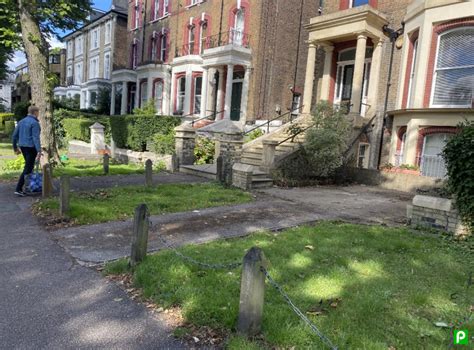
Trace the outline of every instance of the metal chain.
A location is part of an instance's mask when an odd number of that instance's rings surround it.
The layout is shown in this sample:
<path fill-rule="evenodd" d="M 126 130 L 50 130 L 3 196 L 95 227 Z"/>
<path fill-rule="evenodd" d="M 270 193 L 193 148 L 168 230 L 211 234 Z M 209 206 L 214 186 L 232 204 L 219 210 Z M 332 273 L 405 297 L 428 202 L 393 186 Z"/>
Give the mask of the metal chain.
<path fill-rule="evenodd" d="M 198 266 L 205 269 L 222 270 L 233 270 L 241 266 L 243 264 L 240 262 L 225 264 L 214 264 L 201 262 L 195 259 L 185 255 L 178 251 L 175 247 L 170 244 L 160 235 L 158 235 L 159 238 L 164 245 L 171 250 L 178 256 L 184 260 L 190 263 Z"/>
<path fill-rule="evenodd" d="M 273 279 L 265 268 L 261 266 L 261 270 L 269 282 L 282 296 L 292 309 L 311 329 L 321 340 L 324 343 L 330 348 L 334 350 L 338 349 L 336 345 L 335 345 L 317 328 L 315 324 L 311 322 L 305 314 L 297 307 L 295 305 L 289 297 L 283 290 L 281 286 Z"/>

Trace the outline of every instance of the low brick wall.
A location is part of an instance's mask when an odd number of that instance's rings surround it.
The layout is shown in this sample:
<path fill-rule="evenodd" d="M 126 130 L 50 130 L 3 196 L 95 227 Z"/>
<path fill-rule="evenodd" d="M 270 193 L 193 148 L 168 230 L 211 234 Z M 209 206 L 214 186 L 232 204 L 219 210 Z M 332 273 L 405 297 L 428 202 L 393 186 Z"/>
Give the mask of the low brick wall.
<path fill-rule="evenodd" d="M 409 221 L 412 226 L 421 226 L 450 232 L 457 236 L 464 236 L 468 235 L 467 229 L 462 225 L 460 217 L 451 200 L 447 199 L 427 196 L 418 195 L 414 197 L 412 204 L 407 209 L 407 213 Z"/>
<path fill-rule="evenodd" d="M 350 168 L 345 170 L 345 173 L 341 175 L 343 179 L 353 182 L 370 186 L 376 186 L 391 190 L 396 190 L 406 192 L 416 192 L 416 190 L 430 190 L 434 188 L 441 188 L 444 180 L 410 174 L 387 172 L 368 169 Z"/>

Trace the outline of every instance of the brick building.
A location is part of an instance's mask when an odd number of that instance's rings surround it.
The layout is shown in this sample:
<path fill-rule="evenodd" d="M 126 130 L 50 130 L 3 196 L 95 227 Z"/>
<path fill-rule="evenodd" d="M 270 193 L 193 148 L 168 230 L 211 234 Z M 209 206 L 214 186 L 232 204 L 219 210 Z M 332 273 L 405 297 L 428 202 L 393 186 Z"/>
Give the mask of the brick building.
<path fill-rule="evenodd" d="M 349 114 L 354 123 L 355 134 L 357 138 L 355 154 L 358 166 L 366 168 L 376 168 L 381 164 L 408 165 L 420 167 L 422 175 L 441 177 L 446 173 L 440 153 L 449 135 L 456 130 L 455 126 L 464 118 L 473 119 L 472 104 L 474 81 L 474 7 L 472 1 L 452 0 L 402 0 L 396 1 L 374 0 L 333 0 L 324 2 L 323 15 L 312 19 L 306 27 L 309 31 L 309 47 L 304 95 L 305 112 L 309 113 L 315 101 L 326 100 L 349 107 Z M 393 61 L 389 80 L 391 56 Z"/>
<path fill-rule="evenodd" d="M 230 119 L 244 124 L 260 119 L 269 119 L 298 105 L 304 84 L 307 47 L 304 42 L 308 34 L 302 25 L 318 14 L 319 4 L 318 0 L 208 0 L 129 0 L 128 33 L 129 57 L 128 66 L 113 71 L 112 114 L 128 114 L 136 107 L 144 105 L 149 99 L 153 98 L 159 114 L 170 114 L 194 117 L 216 116 L 216 119 Z"/>
<path fill-rule="evenodd" d="M 112 9 L 106 12 L 94 11 L 85 25 L 62 38 L 66 46 L 67 57 L 66 64 L 66 80 L 64 84 L 54 90 L 55 97 L 60 98 L 66 97 L 80 99 L 80 108 L 92 108 L 96 106 L 101 88 L 110 90 L 112 70 L 124 66 L 128 60 L 128 47 L 124 43 L 127 37 L 127 0 L 113 0 Z"/>

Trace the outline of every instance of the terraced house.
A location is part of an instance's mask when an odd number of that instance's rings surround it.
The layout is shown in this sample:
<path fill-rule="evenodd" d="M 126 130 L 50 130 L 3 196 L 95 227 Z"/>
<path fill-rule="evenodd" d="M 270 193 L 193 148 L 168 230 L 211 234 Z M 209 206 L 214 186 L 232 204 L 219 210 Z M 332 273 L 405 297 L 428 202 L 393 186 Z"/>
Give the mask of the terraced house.
<path fill-rule="evenodd" d="M 303 24 L 318 13 L 320 1 L 254 0 L 128 0 L 128 42 L 129 48 L 128 65 L 112 72 L 113 91 L 112 96 L 112 114 L 125 114 L 153 99 L 159 114 L 177 115 L 195 118 L 204 117 L 214 117 L 218 120 L 229 119 L 244 124 L 260 119 L 268 120 L 299 105 L 304 83 L 307 46 L 303 44 L 305 39 Z"/>
<path fill-rule="evenodd" d="M 445 176 L 445 168 L 440 153 L 446 141 L 456 130 L 456 125 L 465 118 L 473 120 L 474 58 L 474 5 L 473 1 L 451 0 L 402 0 L 394 1 L 372 0 L 335 0 L 324 2 L 323 15 L 313 18 L 306 27 L 309 32 L 309 47 L 304 95 L 304 110 L 307 114 L 316 100 L 328 100 L 334 103 L 347 106 L 355 127 L 357 165 L 366 168 L 376 168 L 387 163 L 419 169 L 422 175 L 440 177 Z"/>
<path fill-rule="evenodd" d="M 106 12 L 93 11 L 87 23 L 77 30 L 70 33 L 62 38 L 66 48 L 66 80 L 64 84 L 54 90 L 55 97 L 60 98 L 66 97 L 80 100 L 80 108 L 95 108 L 101 90 L 111 90 L 111 73 L 114 68 L 122 66 L 127 62 L 128 48 L 126 44 L 127 30 L 127 0 L 113 0 L 111 10 Z"/>

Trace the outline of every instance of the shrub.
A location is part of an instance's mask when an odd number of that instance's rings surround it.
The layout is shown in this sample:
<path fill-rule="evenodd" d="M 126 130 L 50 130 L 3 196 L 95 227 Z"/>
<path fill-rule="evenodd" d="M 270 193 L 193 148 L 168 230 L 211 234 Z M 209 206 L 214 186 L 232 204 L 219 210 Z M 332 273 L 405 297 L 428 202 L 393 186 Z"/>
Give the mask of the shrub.
<path fill-rule="evenodd" d="M 28 109 L 30 105 L 30 102 L 19 102 L 15 104 L 13 111 L 15 118 L 18 121 L 25 117 L 28 113 Z"/>
<path fill-rule="evenodd" d="M 175 152 L 175 133 L 174 131 L 167 134 L 164 134 L 158 133 L 153 136 L 153 151 L 158 154 L 163 155 L 167 155 L 174 154 Z"/>
<path fill-rule="evenodd" d="M 10 113 L 0 113 L 0 129 L 3 129 L 5 121 L 13 120 L 14 118 L 14 114 Z"/>
<path fill-rule="evenodd" d="M 15 122 L 13 121 L 5 121 L 4 126 L 5 124 L 5 130 L 4 130 L 7 137 L 11 137 L 14 131 L 15 127 Z"/>
<path fill-rule="evenodd" d="M 155 135 L 158 134 L 167 135 L 174 132 L 174 128 L 180 124 L 180 119 L 176 117 L 166 116 L 146 115 L 115 116 L 110 118 L 112 136 L 118 148 L 126 148 L 138 151 L 142 151 L 146 150 L 146 145 L 148 141 L 153 141 Z"/>
<path fill-rule="evenodd" d="M 145 115 L 147 116 L 152 115 L 156 115 L 157 111 L 156 112 L 156 107 L 155 100 L 150 98 L 142 108 L 136 108 L 133 110 L 133 114 L 136 115 Z"/>
<path fill-rule="evenodd" d="M 196 164 L 209 164 L 213 162 L 215 155 L 215 143 L 213 140 L 206 138 L 200 137 L 196 139 L 196 144 L 195 148 L 194 153 L 196 160 Z"/>
<path fill-rule="evenodd" d="M 19 155 L 16 159 L 7 161 L 3 167 L 3 170 L 9 171 L 13 171 L 20 170 L 24 168 L 25 162 L 24 157 L 21 155 Z"/>
<path fill-rule="evenodd" d="M 248 134 L 245 141 L 248 142 L 250 142 L 264 135 L 264 132 L 260 129 L 256 129 L 254 130 Z"/>
<path fill-rule="evenodd" d="M 326 102 L 321 102 L 316 106 L 313 116 L 313 122 L 314 126 L 307 131 L 304 146 L 311 170 L 315 173 L 317 177 L 328 177 L 334 174 L 336 170 L 343 165 L 343 155 L 348 146 L 350 131 L 350 125 L 344 111 L 339 109 L 334 109 L 332 105 Z"/>
<path fill-rule="evenodd" d="M 96 108 L 95 108 L 97 113 L 105 115 L 110 115 L 111 90 L 107 87 L 103 87 L 105 88 L 100 88 L 98 91 Z"/>
<path fill-rule="evenodd" d="M 109 121 L 107 117 L 98 117 L 94 118 L 71 118 L 63 119 L 61 123 L 64 129 L 65 137 L 68 140 L 78 140 L 86 142 L 90 142 L 90 126 L 92 126 L 96 121 L 105 126 L 105 134 L 106 140 L 110 140 L 110 125 Z"/>
<path fill-rule="evenodd" d="M 455 198 L 457 207 L 462 218 L 467 227 L 472 231 L 474 227 L 474 121 L 468 122 L 459 124 L 460 132 L 450 139 L 446 145 L 443 152 L 443 156 L 445 160 L 448 174 L 448 183 L 449 189 Z"/>

